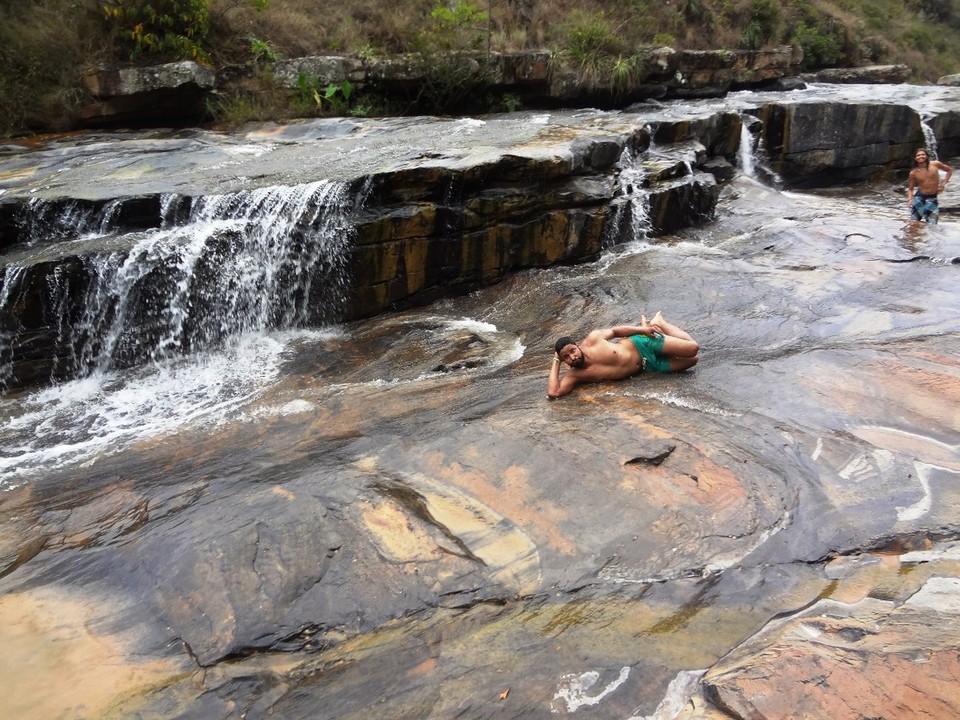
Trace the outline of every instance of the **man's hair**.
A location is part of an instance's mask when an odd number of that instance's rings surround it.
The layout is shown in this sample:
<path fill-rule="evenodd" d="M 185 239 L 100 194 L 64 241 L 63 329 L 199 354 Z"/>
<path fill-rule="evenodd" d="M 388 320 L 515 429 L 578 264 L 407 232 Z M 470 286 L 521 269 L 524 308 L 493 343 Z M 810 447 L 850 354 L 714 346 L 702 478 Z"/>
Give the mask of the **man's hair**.
<path fill-rule="evenodd" d="M 563 336 L 556 341 L 555 346 L 555 352 L 559 355 L 562 349 L 568 345 L 577 345 L 574 339 L 568 336 Z"/>
<path fill-rule="evenodd" d="M 917 164 L 916 155 L 919 152 L 924 152 L 927 157 L 926 164 L 928 168 L 931 158 L 931 154 L 929 150 L 924 147 L 920 147 L 915 150 L 913 156 L 914 154 L 914 159 L 915 165 Z"/>

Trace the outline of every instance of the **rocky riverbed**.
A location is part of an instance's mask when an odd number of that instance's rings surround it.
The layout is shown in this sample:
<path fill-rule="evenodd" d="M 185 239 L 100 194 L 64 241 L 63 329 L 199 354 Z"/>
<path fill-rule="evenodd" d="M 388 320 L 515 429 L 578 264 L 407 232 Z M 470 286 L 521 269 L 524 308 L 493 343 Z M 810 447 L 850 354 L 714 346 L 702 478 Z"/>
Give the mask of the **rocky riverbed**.
<path fill-rule="evenodd" d="M 591 264 L 522 272 L 474 294 L 324 330 L 267 334 L 248 347 L 89 381 L 3 398 L 7 457 L 22 449 L 21 426 L 49 439 L 32 447 L 34 468 L 0 494 L 0 716 L 15 718 L 548 718 L 785 718 L 952 717 L 960 713 L 960 514 L 960 413 L 960 231 L 947 213 L 939 227 L 909 225 L 903 196 L 890 183 L 817 194 L 779 192 L 742 176 L 723 189 L 714 223 L 674 235 L 616 247 Z M 590 386 L 551 403 L 544 390 L 555 337 L 650 316 L 658 309 L 700 340 L 703 360 L 689 373 Z M 67 453 L 56 433 L 65 426 L 88 428 Z"/>

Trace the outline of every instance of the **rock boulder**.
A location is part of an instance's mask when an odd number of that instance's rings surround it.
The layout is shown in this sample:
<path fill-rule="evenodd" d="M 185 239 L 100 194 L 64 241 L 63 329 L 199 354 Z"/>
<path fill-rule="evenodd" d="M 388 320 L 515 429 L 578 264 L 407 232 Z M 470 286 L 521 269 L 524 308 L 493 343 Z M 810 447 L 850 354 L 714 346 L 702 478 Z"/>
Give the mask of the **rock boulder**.
<path fill-rule="evenodd" d="M 192 61 L 183 61 L 152 66 L 111 68 L 88 73 L 83 78 L 83 88 L 92 97 L 92 101 L 80 109 L 77 119 L 82 126 L 99 126 L 125 124 L 141 125 L 168 124 L 178 126 L 197 122 L 203 115 L 205 101 L 216 83 L 215 73 L 208 67 Z"/>

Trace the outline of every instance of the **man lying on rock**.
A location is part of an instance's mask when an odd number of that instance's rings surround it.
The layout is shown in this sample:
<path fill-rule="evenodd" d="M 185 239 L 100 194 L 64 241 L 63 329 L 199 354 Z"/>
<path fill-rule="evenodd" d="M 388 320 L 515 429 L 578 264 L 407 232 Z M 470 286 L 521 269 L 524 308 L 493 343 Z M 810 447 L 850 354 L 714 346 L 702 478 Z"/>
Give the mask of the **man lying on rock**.
<path fill-rule="evenodd" d="M 579 344 L 569 337 L 562 337 L 555 343 L 555 352 L 548 380 L 547 398 L 553 399 L 569 394 L 577 385 L 624 379 L 644 371 L 667 373 L 684 371 L 696 365 L 699 359 L 699 345 L 688 333 L 667 322 L 659 310 L 649 323 L 645 317 L 641 315 L 641 324 L 637 326 L 626 325 L 592 331 Z M 569 367 L 561 377 L 560 366 L 564 363 Z M 621 342 L 624 337 L 629 342 Z"/>

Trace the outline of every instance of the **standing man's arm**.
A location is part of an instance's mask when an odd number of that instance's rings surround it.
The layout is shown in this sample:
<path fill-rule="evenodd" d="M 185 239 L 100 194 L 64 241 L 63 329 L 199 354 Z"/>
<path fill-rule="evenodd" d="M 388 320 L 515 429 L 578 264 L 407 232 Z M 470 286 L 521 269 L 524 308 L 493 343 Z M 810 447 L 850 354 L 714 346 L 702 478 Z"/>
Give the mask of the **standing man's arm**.
<path fill-rule="evenodd" d="M 548 384 L 547 395 L 550 400 L 555 399 L 570 393 L 577 384 L 578 380 L 575 374 L 568 370 L 561 379 L 560 372 L 560 367 L 563 363 L 561 359 L 555 355 L 551 363 L 551 367 L 548 379 Z"/>
<path fill-rule="evenodd" d="M 940 180 L 938 186 L 938 192 L 944 190 L 947 182 L 952 177 L 953 171 L 952 167 L 942 162 L 938 161 L 936 162 L 938 171 L 943 170 L 946 174 L 945 178 Z"/>
<path fill-rule="evenodd" d="M 908 206 L 912 205 L 913 198 L 915 190 L 915 175 L 913 170 L 911 170 L 908 177 L 907 196 Z"/>

